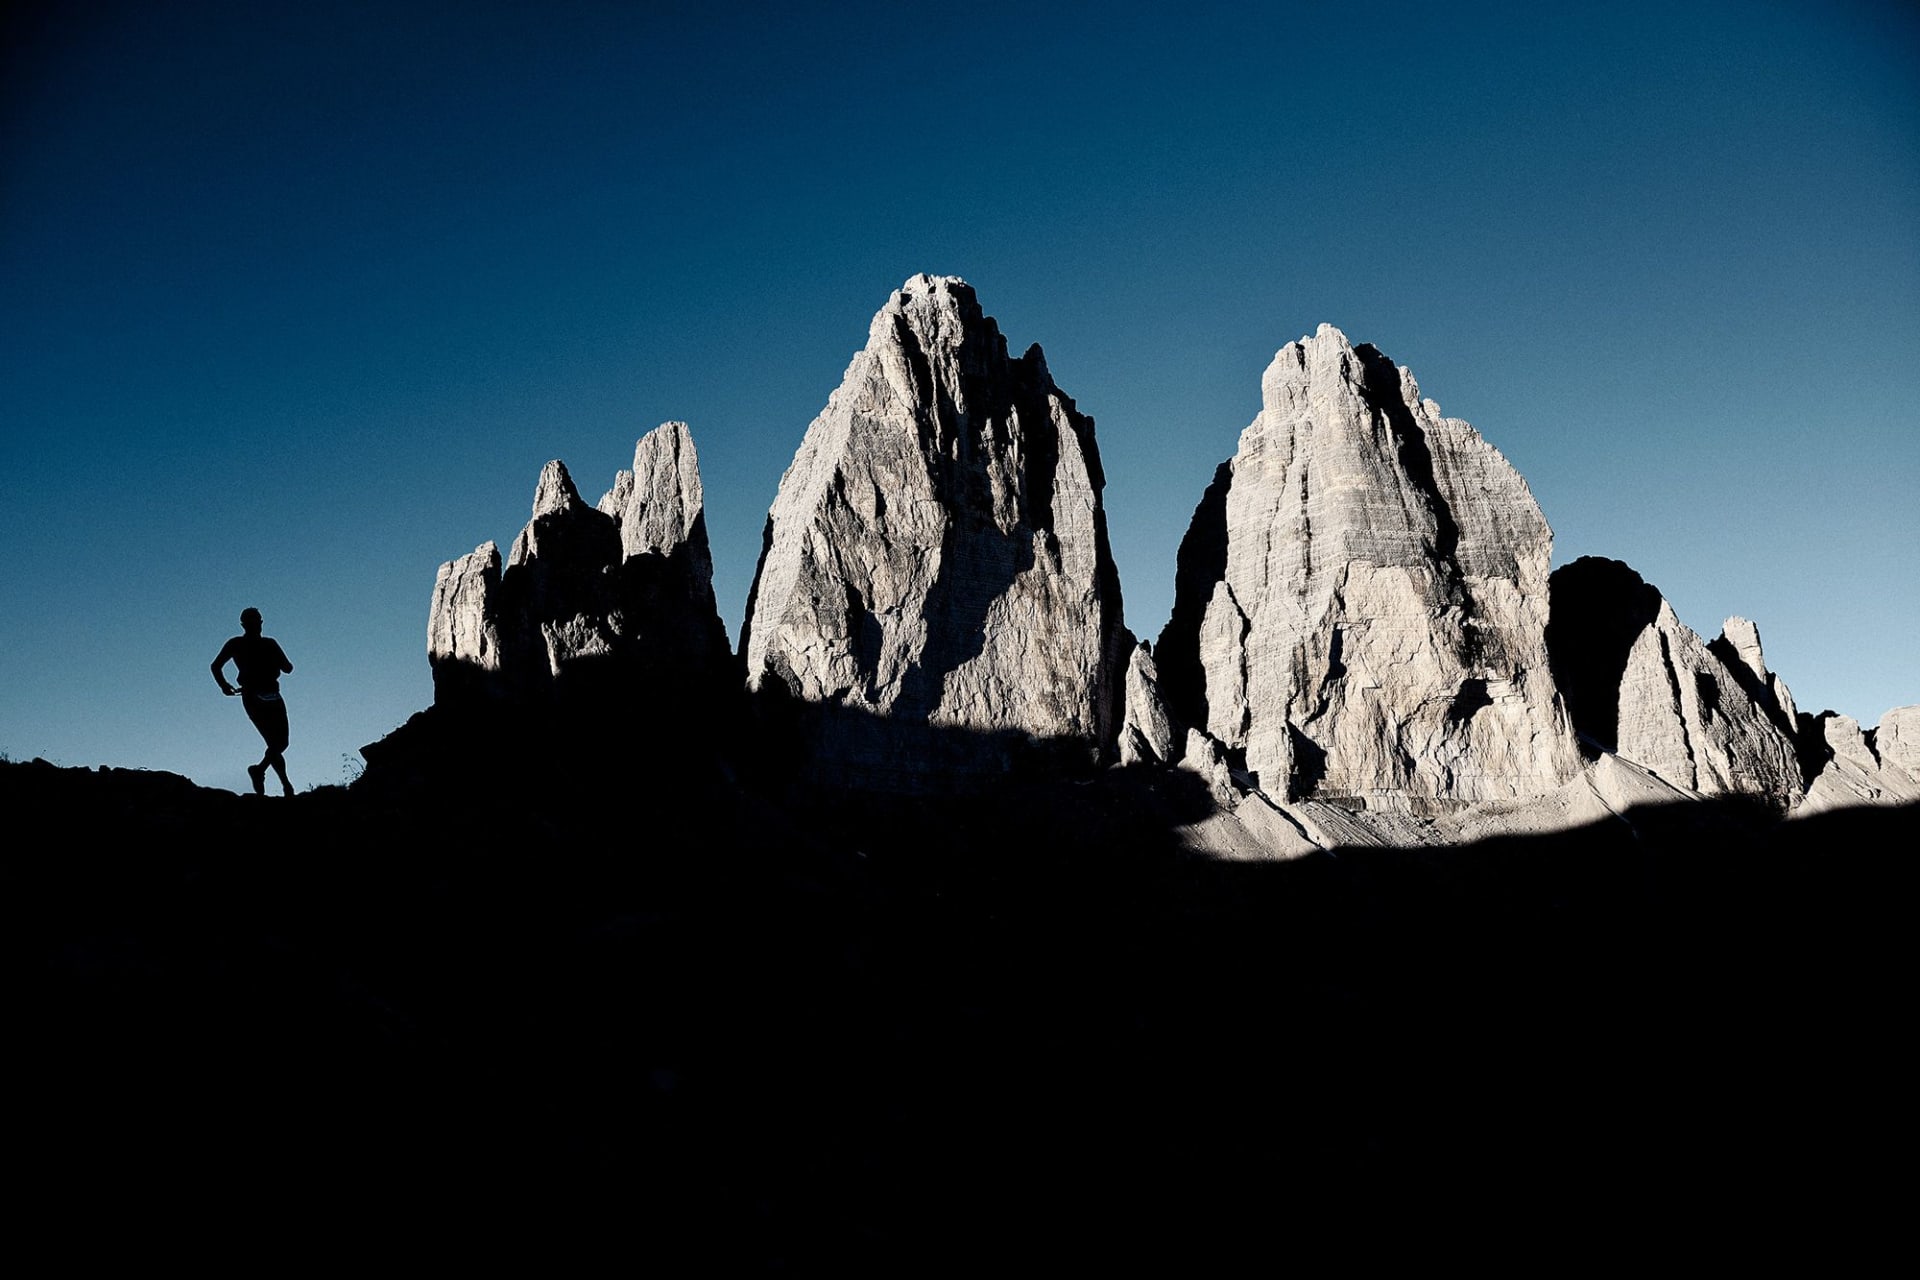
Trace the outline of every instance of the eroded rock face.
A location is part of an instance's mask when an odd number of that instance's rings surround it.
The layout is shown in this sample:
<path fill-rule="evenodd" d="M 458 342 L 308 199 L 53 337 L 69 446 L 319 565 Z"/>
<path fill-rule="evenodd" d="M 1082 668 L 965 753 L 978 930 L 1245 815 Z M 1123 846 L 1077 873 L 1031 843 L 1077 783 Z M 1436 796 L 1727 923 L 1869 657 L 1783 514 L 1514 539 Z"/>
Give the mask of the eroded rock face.
<path fill-rule="evenodd" d="M 1797 800 L 1804 786 L 1794 742 L 1751 695 L 1739 673 L 1680 621 L 1663 599 L 1654 621 L 1642 630 L 1631 648 L 1621 682 L 1618 707 L 1618 752 L 1674 785 L 1705 795 L 1745 794 L 1768 797 L 1784 807 Z"/>
<path fill-rule="evenodd" d="M 620 637 L 619 608 L 610 572 L 618 558 L 618 531 L 614 519 L 584 502 L 563 464 L 557 460 L 546 463 L 538 482 L 530 521 L 514 541 L 502 579 L 502 612 L 511 627 L 506 673 L 520 683 L 516 692 L 531 693 L 611 663 Z"/>
<path fill-rule="evenodd" d="M 1798 734 L 1798 711 L 1790 692 L 1781 677 L 1767 669 L 1758 628 L 1752 621 L 1736 616 L 1725 619 L 1721 635 L 1708 646 L 1725 664 L 1763 713 L 1790 738 Z"/>
<path fill-rule="evenodd" d="M 1552 619 L 1547 632 L 1555 676 L 1565 693 L 1577 730 L 1595 751 L 1611 751 L 1653 772 L 1668 785 L 1701 795 L 1761 795 L 1782 806 L 1793 804 L 1804 788 L 1792 719 L 1793 700 L 1784 682 L 1766 668 L 1757 627 L 1742 618 L 1730 618 L 1711 646 L 1681 622 L 1659 591 L 1623 562 L 1586 556 L 1554 572 L 1552 580 Z"/>
<path fill-rule="evenodd" d="M 637 442 L 632 472 L 621 471 L 607 500 L 616 501 L 623 559 L 649 554 L 670 557 L 685 547 L 692 557 L 689 563 L 695 589 L 711 590 L 712 567 L 704 520 L 704 497 L 697 457 L 689 429 L 684 423 L 670 421 Z"/>
<path fill-rule="evenodd" d="M 1406 370 L 1324 324 L 1315 335 L 1282 348 L 1262 379 L 1263 408 L 1209 488 L 1180 551 L 1174 614 L 1156 651 L 1172 712 L 1238 754 L 1262 791 L 1278 799 L 1313 797 L 1387 809 L 1426 811 L 1547 793 L 1574 773 L 1579 763 L 1569 723 L 1555 690 L 1544 641 L 1551 532 L 1519 473 L 1465 422 L 1443 417 Z"/>
<path fill-rule="evenodd" d="M 429 617 L 428 652 L 435 683 L 436 699 L 480 698 L 495 690 L 504 661 L 499 624 L 501 561 L 497 545 L 489 540 L 467 555 L 439 566 Z"/>
<path fill-rule="evenodd" d="M 630 470 L 623 469 L 617 472 L 613 486 L 604 494 L 596 505 L 596 509 L 617 519 L 622 515 L 634 492 L 634 473 Z"/>
<path fill-rule="evenodd" d="M 711 554 L 704 514 L 704 494 L 694 442 L 686 423 L 667 422 L 637 441 L 631 473 L 621 472 L 604 502 L 618 502 L 619 569 L 616 578 L 622 626 L 633 639 L 635 661 L 664 676 L 677 670 L 694 682 L 736 679 L 731 650 L 713 592 Z"/>
<path fill-rule="evenodd" d="M 1915 783 L 1920 783 L 1920 704 L 1893 708 L 1883 716 L 1875 732 L 1875 745 L 1878 756 L 1886 766 L 1903 770 Z"/>
<path fill-rule="evenodd" d="M 1054 385 L 1037 345 L 1016 360 L 964 281 L 922 275 L 909 280 L 873 319 L 868 343 L 809 429 L 773 503 L 742 641 L 749 687 L 767 701 L 787 702 L 797 716 L 813 773 L 858 785 L 910 790 L 1005 767 L 1032 746 L 1090 760 L 1111 755 L 1118 730 L 1128 637 L 1100 499 L 1104 483 L 1091 421 Z"/>
<path fill-rule="evenodd" d="M 622 471 L 599 508 L 585 503 L 561 461 L 548 462 L 538 480 L 531 519 L 515 540 L 503 571 L 494 543 L 440 567 L 429 622 L 428 650 L 435 677 L 436 704 L 488 698 L 540 702 L 560 697 L 619 698 L 672 679 L 696 688 L 719 677 L 730 665 L 725 635 L 715 610 L 697 464 L 686 425 L 669 422 L 638 442 L 633 472 Z"/>
<path fill-rule="evenodd" d="M 1176 760 L 1174 729 L 1159 687 L 1158 673 L 1148 645 L 1142 642 L 1134 649 L 1128 664 L 1125 682 L 1125 713 L 1119 743 L 1119 757 L 1122 764 L 1167 764 Z"/>
<path fill-rule="evenodd" d="M 1805 816 L 1854 805 L 1888 805 L 1920 802 L 1920 751 L 1916 751 L 1915 730 L 1920 728 L 1920 707 L 1903 707 L 1888 712 L 1874 731 L 1864 732 L 1856 719 L 1830 711 L 1814 716 L 1799 717 L 1805 753 L 1822 762 L 1795 814 Z"/>

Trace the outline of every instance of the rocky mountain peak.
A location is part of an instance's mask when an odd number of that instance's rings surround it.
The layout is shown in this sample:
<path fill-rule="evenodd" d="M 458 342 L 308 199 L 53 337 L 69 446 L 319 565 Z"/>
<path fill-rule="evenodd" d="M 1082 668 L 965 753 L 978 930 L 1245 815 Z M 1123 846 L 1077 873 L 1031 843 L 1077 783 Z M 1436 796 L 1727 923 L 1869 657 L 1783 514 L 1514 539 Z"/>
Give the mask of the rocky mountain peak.
<path fill-rule="evenodd" d="M 1750 620 L 1736 616 L 1726 618 L 1720 635 L 1707 646 L 1727 667 L 1743 690 L 1778 729 L 1790 740 L 1798 735 L 1798 711 L 1790 691 L 1782 679 L 1767 668 L 1758 627 Z"/>
<path fill-rule="evenodd" d="M 548 572 L 558 569 L 564 577 L 574 577 L 573 568 L 586 564 L 605 565 L 618 542 L 613 520 L 582 500 L 563 462 L 554 459 L 545 464 L 536 484 L 530 521 L 516 538 L 507 562 L 510 569 L 545 559 L 555 562 Z"/>
<path fill-rule="evenodd" d="M 617 511 L 623 554 L 628 557 L 645 554 L 669 555 L 695 538 L 704 548 L 704 498 L 697 453 L 687 424 L 675 421 L 663 424 L 637 441 L 631 472 L 622 471 L 626 491 Z M 616 478 L 615 491 L 621 490 L 623 480 Z M 703 566 L 710 579 L 710 564 Z"/>
<path fill-rule="evenodd" d="M 534 519 L 566 513 L 584 504 L 564 463 L 556 458 L 545 464 L 537 481 L 532 513 Z"/>
<path fill-rule="evenodd" d="M 798 710 L 812 768 L 859 785 L 906 789 L 1006 768 L 1030 750 L 1098 758 L 1113 751 L 1130 637 L 1123 631 L 1119 583 L 1108 545 L 1093 424 L 1053 382 L 1038 347 L 1010 359 L 1006 341 L 964 280 L 922 275 L 909 279 L 874 316 L 865 346 L 804 437 L 774 502 L 742 637 L 750 689 L 774 691 Z"/>
<path fill-rule="evenodd" d="M 671 421 L 644 435 L 597 505 L 587 505 L 560 460 L 541 469 L 528 522 L 504 559 L 492 542 L 440 567 L 428 629 L 438 702 L 502 699 L 587 711 L 593 742 L 620 735 L 636 710 L 719 735 L 739 725 L 741 676 L 758 719 L 752 751 L 774 776 L 891 792 L 963 789 L 1031 765 L 1077 773 L 1117 761 L 1141 772 L 1183 765 L 1220 807 L 1195 846 L 1232 856 L 1280 856 L 1333 844 L 1461 840 L 1718 794 L 1763 796 L 1781 811 L 1894 800 L 1920 789 L 1920 708 L 1895 709 L 1872 731 L 1833 713 L 1808 718 L 1767 663 L 1756 624 L 1733 616 L 1708 644 L 1627 564 L 1586 557 L 1548 576 L 1553 534 L 1522 476 L 1466 422 L 1445 416 L 1407 368 L 1328 323 L 1281 347 L 1261 375 L 1261 408 L 1207 486 L 1179 552 L 1172 619 L 1151 649 L 1128 634 L 1108 536 L 1095 425 L 1057 385 L 1037 344 L 1017 355 L 964 279 L 917 274 L 891 294 L 795 453 L 770 510 L 736 664 L 715 607 L 697 452 L 686 424 Z"/>
<path fill-rule="evenodd" d="M 1201 502 L 1181 551 L 1174 614 L 1155 652 L 1174 714 L 1222 744 L 1263 792 L 1276 799 L 1316 796 L 1369 807 L 1423 810 L 1545 793 L 1579 767 L 1571 733 L 1548 669 L 1544 639 L 1551 532 L 1519 473 L 1465 422 L 1442 417 L 1408 371 L 1328 324 L 1279 350 L 1262 377 L 1262 408 Z"/>
<path fill-rule="evenodd" d="M 1763 678 L 1767 673 L 1758 626 L 1750 620 L 1733 615 L 1725 620 L 1719 640 L 1724 646 L 1730 659 L 1738 662 L 1757 678 Z"/>

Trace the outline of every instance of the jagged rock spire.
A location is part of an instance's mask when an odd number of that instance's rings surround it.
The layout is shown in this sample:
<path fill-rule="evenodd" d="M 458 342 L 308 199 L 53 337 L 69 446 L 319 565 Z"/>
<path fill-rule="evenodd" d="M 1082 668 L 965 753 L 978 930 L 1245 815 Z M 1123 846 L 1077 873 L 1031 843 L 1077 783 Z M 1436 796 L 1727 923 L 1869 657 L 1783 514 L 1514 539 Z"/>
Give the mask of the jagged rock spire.
<path fill-rule="evenodd" d="M 612 490 L 597 508 L 584 502 L 562 461 L 547 462 L 537 482 L 530 521 L 515 539 L 504 570 L 493 542 L 440 568 L 429 623 L 428 648 L 438 703 L 489 698 L 541 701 L 570 691 L 585 699 L 628 697 L 641 684 L 669 679 L 687 687 L 704 687 L 730 667 L 730 656 L 715 607 L 696 453 L 685 424 L 668 422 L 637 442 L 633 472 L 621 471 Z"/>
<path fill-rule="evenodd" d="M 1092 423 L 1054 383 L 1037 345 L 1016 359 L 964 280 L 922 275 L 910 279 L 873 318 L 868 342 L 805 435 L 772 507 L 742 639 L 749 688 L 797 706 L 812 767 L 821 775 L 859 784 L 907 790 L 1005 767 L 1036 746 L 1091 760 L 1111 753 L 1118 729 L 1122 680 L 1130 646 L 1100 498 L 1104 483 Z"/>
<path fill-rule="evenodd" d="M 1703 794 L 1751 794 L 1771 797 L 1786 807 L 1802 793 L 1803 781 L 1794 742 L 1747 692 L 1739 675 L 1678 619 L 1664 599 L 1654 621 L 1641 632 L 1630 651 L 1619 692 L 1619 754 L 1647 767 L 1672 784 Z"/>
<path fill-rule="evenodd" d="M 613 489 L 602 499 L 601 508 L 616 516 L 624 575 L 646 581 L 628 583 L 629 593 L 669 592 L 677 599 L 661 598 L 652 611 L 657 614 L 677 604 L 684 605 L 685 615 L 676 620 L 685 632 L 685 643 L 715 661 L 731 662 L 731 652 L 720 624 L 712 584 L 712 562 L 704 512 L 704 494 L 696 449 L 688 425 L 678 421 L 665 423 L 636 442 L 632 471 L 619 471 Z"/>
<path fill-rule="evenodd" d="M 1720 636 L 1707 646 L 1729 669 L 1746 692 L 1775 725 L 1791 739 L 1798 733 L 1798 711 L 1790 691 L 1782 679 L 1767 668 L 1758 627 L 1754 622 L 1739 616 L 1726 618 Z"/>
<path fill-rule="evenodd" d="M 668 421 L 636 443 L 632 472 L 622 471 L 616 481 L 615 492 L 625 491 L 613 513 L 619 520 L 623 556 L 628 559 L 645 553 L 672 557 L 682 546 L 689 548 L 697 578 L 710 586 L 712 572 L 704 519 L 704 498 L 697 453 L 687 424 Z"/>

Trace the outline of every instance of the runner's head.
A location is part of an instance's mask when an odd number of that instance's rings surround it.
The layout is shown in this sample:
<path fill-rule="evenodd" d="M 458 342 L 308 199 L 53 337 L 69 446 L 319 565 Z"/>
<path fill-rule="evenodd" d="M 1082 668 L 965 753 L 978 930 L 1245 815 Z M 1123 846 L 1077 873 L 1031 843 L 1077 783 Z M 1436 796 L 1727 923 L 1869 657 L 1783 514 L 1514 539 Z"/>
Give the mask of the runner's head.
<path fill-rule="evenodd" d="M 262 626 L 262 617 L 258 609 L 250 607 L 242 611 L 240 618 L 240 622 L 243 629 L 247 634 L 258 634 Z"/>

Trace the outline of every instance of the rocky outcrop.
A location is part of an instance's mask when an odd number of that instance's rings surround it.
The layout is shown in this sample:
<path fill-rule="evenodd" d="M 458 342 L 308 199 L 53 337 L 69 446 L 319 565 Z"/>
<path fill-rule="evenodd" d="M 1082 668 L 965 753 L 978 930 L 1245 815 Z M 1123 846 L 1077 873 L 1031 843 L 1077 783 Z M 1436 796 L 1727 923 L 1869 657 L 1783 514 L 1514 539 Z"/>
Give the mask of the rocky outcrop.
<path fill-rule="evenodd" d="M 1655 620 L 1641 632 L 1629 654 L 1619 696 L 1619 752 L 1677 786 L 1705 795 L 1748 794 L 1767 797 L 1785 806 L 1797 799 L 1802 789 L 1801 772 L 1793 742 L 1748 694 L 1741 680 L 1663 601 Z"/>
<path fill-rule="evenodd" d="M 467 555 L 439 566 L 429 616 L 428 653 L 438 700 L 481 699 L 498 691 L 504 659 L 499 622 L 501 561 L 497 545 L 489 540 Z"/>
<path fill-rule="evenodd" d="M 1619 561 L 1585 557 L 1559 569 L 1552 578 L 1552 622 L 1547 633 L 1555 672 L 1565 692 L 1577 729 L 1595 751 L 1615 751 L 1680 790 L 1703 795 L 1754 795 L 1786 807 L 1798 799 L 1804 783 L 1795 743 L 1782 718 L 1793 705 L 1787 686 L 1766 669 L 1756 627 L 1740 618 L 1729 619 L 1720 638 L 1710 646 L 1681 622 L 1660 592 Z"/>
<path fill-rule="evenodd" d="M 1129 647 L 1101 499 L 1104 481 L 1091 422 L 1054 383 L 1037 345 L 1016 359 L 963 280 L 919 275 L 908 281 L 873 318 L 868 341 L 800 445 L 773 504 L 742 636 L 747 681 L 765 706 L 784 705 L 800 733 L 799 747 L 813 775 L 862 786 L 913 791 L 1007 768 L 1034 750 L 1062 762 L 1111 758 L 1120 724 L 1122 684 Z"/>
<path fill-rule="evenodd" d="M 514 541 L 504 569 L 492 542 L 439 569 L 429 621 L 428 652 L 435 678 L 436 704 L 506 699 L 526 703 L 602 699 L 672 688 L 704 689 L 720 679 L 731 665 L 728 647 L 715 607 L 697 461 L 686 425 L 670 422 L 638 441 L 633 471 L 623 471 L 598 508 L 583 501 L 563 462 L 549 461 L 538 479 L 530 521 Z"/>
<path fill-rule="evenodd" d="M 1548 793 L 1577 771 L 1579 756 L 1548 665 L 1544 636 L 1551 532 L 1519 473 L 1465 422 L 1442 417 L 1404 368 L 1325 325 L 1279 351 L 1262 380 L 1263 408 L 1207 490 L 1180 551 L 1174 612 L 1156 652 L 1172 712 L 1243 759 L 1248 779 L 1270 797 L 1332 800 L 1351 806 L 1422 812 Z"/>
<path fill-rule="evenodd" d="M 710 682 L 730 684 L 737 678 L 731 648 L 719 616 L 712 584 L 712 564 L 697 451 L 686 423 L 668 422 L 641 438 L 636 445 L 630 482 L 622 471 L 603 502 L 617 502 L 616 521 L 619 537 L 619 568 L 615 578 L 622 630 L 631 637 L 634 664 L 664 678 L 675 675 L 700 689 Z"/>
<path fill-rule="evenodd" d="M 1802 741 L 1819 766 L 1795 815 L 1805 816 L 1854 805 L 1890 805 L 1920 802 L 1920 751 L 1915 751 L 1915 730 L 1920 728 L 1920 706 L 1897 708 L 1887 713 L 1874 731 L 1863 731 L 1856 719 L 1830 711 L 1800 717 Z"/>
<path fill-rule="evenodd" d="M 1920 783 L 1920 705 L 1911 705 L 1892 709 L 1884 715 L 1876 729 L 1874 745 L 1878 756 L 1885 766 L 1902 770 L 1914 780 Z"/>
<path fill-rule="evenodd" d="M 1174 729 L 1159 687 L 1158 673 L 1148 644 L 1142 642 L 1134 650 L 1128 664 L 1124 694 L 1124 720 L 1119 741 L 1119 756 L 1122 764 L 1152 764 L 1171 763 L 1176 759 Z"/>
<path fill-rule="evenodd" d="M 1757 626 L 1737 616 L 1708 644 L 1628 565 L 1586 557 L 1547 578 L 1552 533 L 1520 474 L 1467 423 L 1443 417 L 1406 370 L 1328 326 L 1280 350 L 1262 380 L 1262 408 L 1206 490 L 1179 551 L 1173 614 L 1156 645 L 1137 644 L 1124 626 L 1092 421 L 1056 386 L 1037 345 L 1017 358 L 963 280 L 917 275 L 891 297 L 789 466 L 771 510 L 736 663 L 715 606 L 697 455 L 685 424 L 668 423 L 637 442 L 632 463 L 591 506 L 558 460 L 541 470 L 530 519 L 505 556 L 491 541 L 439 568 L 427 630 L 436 704 L 419 758 L 500 726 L 474 758 L 547 732 L 572 749 L 554 776 L 582 776 L 582 755 L 630 773 L 640 752 L 712 762 L 723 737 L 743 775 L 788 778 L 903 792 L 950 790 L 1023 767 L 1083 773 L 1103 763 L 1187 769 L 1114 780 L 1212 807 L 1182 821 L 1189 847 L 1228 857 L 1275 857 L 1344 844 L 1422 844 L 1552 830 L 1623 809 L 1710 796 L 1756 796 L 1798 812 L 1920 798 L 1920 708 L 1897 708 L 1872 732 L 1841 715 L 1805 716 L 1765 659 Z"/>
<path fill-rule="evenodd" d="M 1707 646 L 1720 659 L 1763 713 L 1790 738 L 1797 736 L 1799 715 L 1790 691 L 1780 677 L 1767 669 L 1758 628 L 1752 621 L 1735 616 L 1725 619 L 1721 635 Z"/>
<path fill-rule="evenodd" d="M 690 433 L 685 423 L 669 422 L 642 438 L 636 446 L 632 470 L 618 473 L 614 487 L 603 497 L 601 508 L 617 518 L 623 561 L 653 554 L 667 559 L 685 553 L 690 586 L 695 595 L 711 601 L 712 568 L 704 516 L 704 496 L 697 455 Z"/>
<path fill-rule="evenodd" d="M 1194 774 L 1204 782 L 1214 803 L 1223 808 L 1233 808 L 1241 797 L 1241 790 L 1231 770 L 1226 751 L 1218 741 L 1195 729 L 1190 728 L 1178 766 Z"/>
<path fill-rule="evenodd" d="M 537 485 L 531 519 L 513 543 L 502 579 L 502 611 L 509 624 L 506 673 L 522 694 L 535 695 L 566 683 L 597 682 L 611 673 L 615 650 L 622 638 L 622 614 L 611 574 L 620 554 L 616 521 L 583 501 L 564 465 L 557 460 L 545 464 Z"/>

